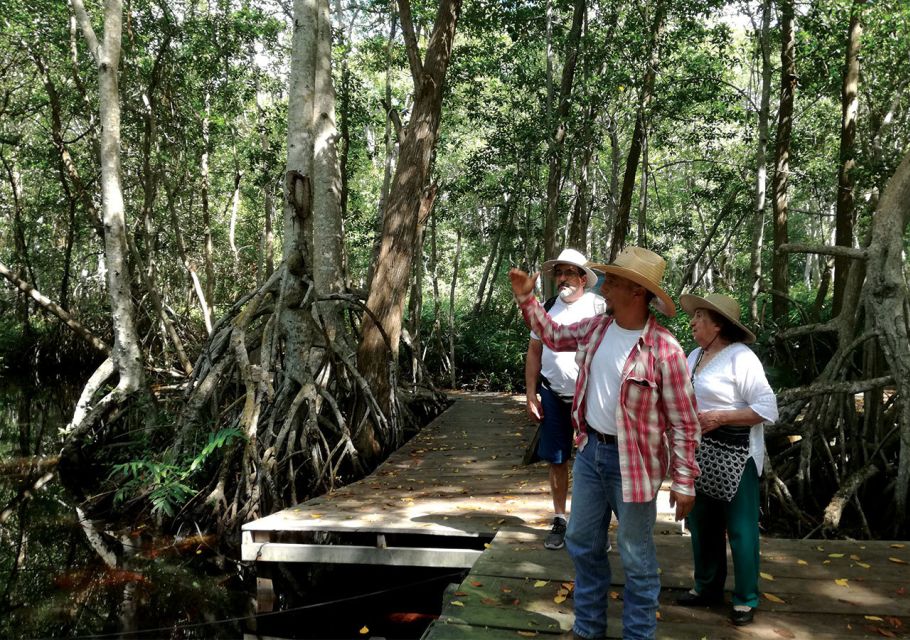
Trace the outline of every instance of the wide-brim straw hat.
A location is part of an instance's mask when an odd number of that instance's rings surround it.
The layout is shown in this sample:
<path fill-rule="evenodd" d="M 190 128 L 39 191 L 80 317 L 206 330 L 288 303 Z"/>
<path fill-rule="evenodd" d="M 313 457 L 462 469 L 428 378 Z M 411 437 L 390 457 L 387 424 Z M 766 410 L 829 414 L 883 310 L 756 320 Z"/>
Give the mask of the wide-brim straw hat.
<path fill-rule="evenodd" d="M 542 264 L 541 273 L 552 278 L 555 267 L 559 264 L 567 264 L 578 267 L 584 271 L 586 276 L 585 285 L 585 289 L 589 290 L 596 286 L 597 280 L 597 274 L 587 265 L 589 264 L 585 256 L 578 251 L 573 249 L 564 249 L 556 259 L 546 261 Z"/>
<path fill-rule="evenodd" d="M 675 305 L 670 297 L 663 289 L 660 284 L 666 268 L 666 261 L 659 255 L 649 250 L 634 246 L 628 246 L 619 253 L 611 264 L 592 265 L 593 268 L 606 274 L 611 274 L 625 278 L 645 288 L 656 296 L 654 303 L 655 309 L 667 316 L 672 317 L 676 315 Z"/>
<path fill-rule="evenodd" d="M 740 322 L 740 304 L 730 296 L 713 293 L 703 297 L 692 294 L 685 294 L 680 297 L 680 304 L 685 312 L 692 317 L 697 309 L 708 309 L 720 315 L 743 332 L 745 337 L 741 342 L 748 344 L 756 342 L 756 336 Z"/>

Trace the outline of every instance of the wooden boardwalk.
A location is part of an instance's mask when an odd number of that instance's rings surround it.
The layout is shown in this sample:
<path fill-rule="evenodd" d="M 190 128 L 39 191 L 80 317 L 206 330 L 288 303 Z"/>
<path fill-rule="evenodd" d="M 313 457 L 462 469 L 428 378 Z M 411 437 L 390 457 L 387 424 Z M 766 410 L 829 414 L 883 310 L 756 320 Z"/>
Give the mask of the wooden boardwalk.
<path fill-rule="evenodd" d="M 260 575 L 267 576 L 270 562 L 342 563 L 471 568 L 467 577 L 456 590 L 446 595 L 441 617 L 425 633 L 426 640 L 556 637 L 572 628 L 572 597 L 558 603 L 560 589 L 574 577 L 567 553 L 542 548 L 551 512 L 546 465 L 521 466 L 522 453 L 534 432 L 525 418 L 523 397 L 500 394 L 453 394 L 456 403 L 364 480 L 243 526 L 242 559 L 259 562 Z M 659 499 L 658 550 L 663 586 L 658 637 L 667 639 L 762 638 L 799 638 L 910 637 L 910 543 L 809 541 L 762 539 L 763 600 L 754 624 L 740 629 L 727 622 L 727 608 L 691 610 L 672 605 L 674 598 L 691 585 L 691 553 L 688 539 L 671 519 L 664 491 Z M 617 552 L 611 556 L 615 591 L 611 592 L 609 638 L 621 638 L 622 572 Z M 267 578 L 260 599 L 260 609 L 270 609 Z"/>

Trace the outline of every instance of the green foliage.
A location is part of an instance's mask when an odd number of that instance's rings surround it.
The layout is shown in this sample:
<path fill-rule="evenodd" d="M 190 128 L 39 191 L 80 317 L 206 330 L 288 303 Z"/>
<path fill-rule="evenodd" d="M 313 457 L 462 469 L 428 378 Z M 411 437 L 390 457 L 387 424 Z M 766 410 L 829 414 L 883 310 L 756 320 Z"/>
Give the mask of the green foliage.
<path fill-rule="evenodd" d="M 113 465 L 108 480 L 118 485 L 114 495 L 115 503 L 120 503 L 135 497 L 147 497 L 152 506 L 152 513 L 170 517 L 174 516 L 177 509 L 196 492 L 189 483 L 192 477 L 212 456 L 218 449 L 228 446 L 233 441 L 246 439 L 240 430 L 233 428 L 224 428 L 209 434 L 207 443 L 188 465 L 180 465 L 170 462 L 141 459 Z"/>

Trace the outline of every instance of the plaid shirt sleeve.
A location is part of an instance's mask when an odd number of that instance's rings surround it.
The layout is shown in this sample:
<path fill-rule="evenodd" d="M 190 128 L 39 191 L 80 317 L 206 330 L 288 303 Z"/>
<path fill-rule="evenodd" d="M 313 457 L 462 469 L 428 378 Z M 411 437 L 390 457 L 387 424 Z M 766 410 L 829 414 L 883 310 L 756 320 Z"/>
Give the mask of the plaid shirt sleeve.
<path fill-rule="evenodd" d="M 532 295 L 519 304 L 523 316 L 530 329 L 539 336 L 542 342 L 553 351 L 576 351 L 579 343 L 585 337 L 590 319 L 586 319 L 570 325 L 560 325 L 551 319 L 538 300 Z"/>

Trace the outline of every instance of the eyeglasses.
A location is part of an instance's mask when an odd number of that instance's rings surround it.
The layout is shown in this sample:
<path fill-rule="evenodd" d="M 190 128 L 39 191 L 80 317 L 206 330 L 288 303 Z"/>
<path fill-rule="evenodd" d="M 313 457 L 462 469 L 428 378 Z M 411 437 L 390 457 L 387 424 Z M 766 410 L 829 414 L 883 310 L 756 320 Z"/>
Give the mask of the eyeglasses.
<path fill-rule="evenodd" d="M 554 277 L 582 277 L 582 274 L 578 270 L 574 269 L 561 269 L 557 268 L 553 270 Z"/>

